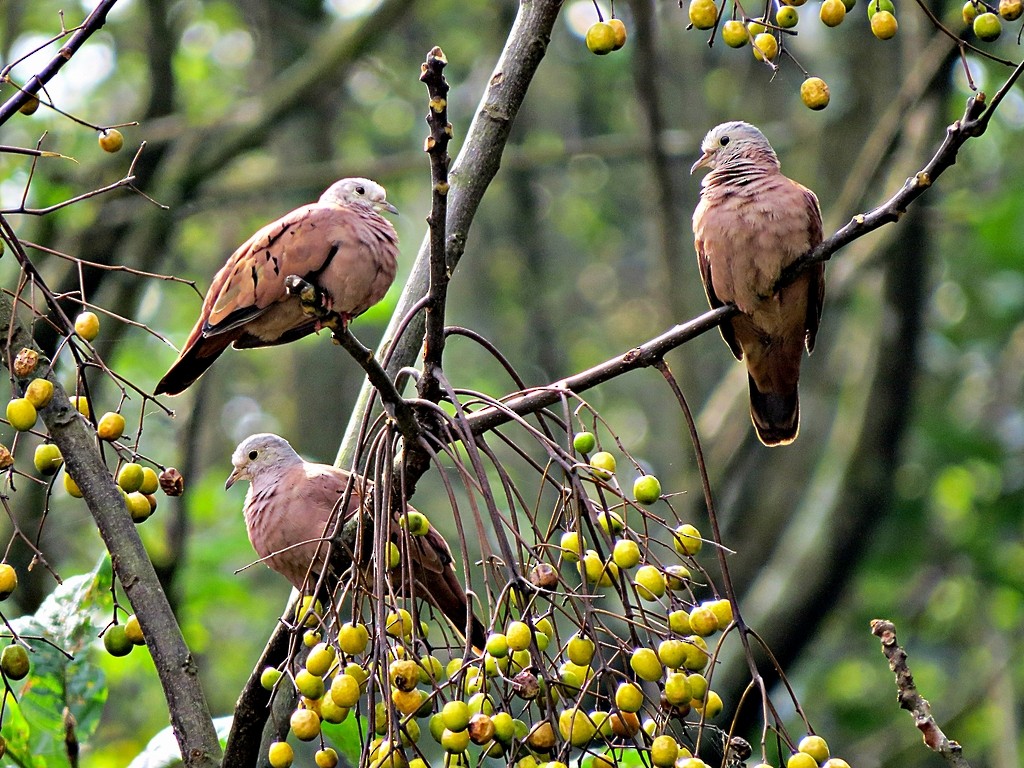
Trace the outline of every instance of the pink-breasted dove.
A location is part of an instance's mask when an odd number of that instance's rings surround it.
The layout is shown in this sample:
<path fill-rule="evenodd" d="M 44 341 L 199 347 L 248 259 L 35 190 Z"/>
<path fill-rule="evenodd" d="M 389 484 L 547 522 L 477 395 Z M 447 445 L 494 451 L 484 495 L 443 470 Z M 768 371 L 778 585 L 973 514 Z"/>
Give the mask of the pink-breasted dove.
<path fill-rule="evenodd" d="M 347 322 L 381 300 L 395 278 L 398 251 L 397 234 L 392 224 L 380 215 L 382 211 L 397 213 L 397 209 L 387 201 L 384 188 L 369 179 L 351 178 L 338 181 L 328 188 L 316 203 L 302 206 L 256 232 L 234 252 L 214 278 L 196 323 L 177 360 L 156 387 L 155 394 L 179 394 L 197 380 L 227 347 L 250 348 L 287 343 L 318 330 L 317 320 L 303 312 L 299 299 L 286 291 L 285 279 L 295 274 L 321 290 L 328 305 Z"/>
<path fill-rule="evenodd" d="M 251 435 L 239 444 L 232 455 L 233 469 L 225 485 L 227 489 L 242 478 L 251 482 L 244 504 L 244 516 L 250 540 L 256 552 L 269 567 L 281 574 L 298 590 L 312 587 L 325 562 L 328 544 L 322 540 L 333 532 L 325 529 L 350 482 L 350 473 L 338 467 L 304 461 L 285 439 L 272 433 Z M 462 634 L 470 623 L 470 640 L 476 648 L 483 648 L 486 642 L 485 629 L 473 614 L 469 601 L 453 567 L 453 558 L 448 544 L 436 529 L 431 527 L 425 535 L 408 535 L 402 557 L 410 557 L 414 594 L 438 608 Z M 349 519 L 360 511 L 367 482 L 357 477 L 343 519 Z M 390 574 L 395 590 L 403 590 L 402 578 L 409 571 L 401 564 Z M 373 566 L 368 551 L 355 559 L 364 569 Z M 392 524 L 389 538 L 395 541 L 400 534 L 399 526 Z"/>
<path fill-rule="evenodd" d="M 787 444 L 796 438 L 799 428 L 798 382 L 803 349 L 813 350 L 824 298 L 824 265 L 819 263 L 800 273 L 796 279 L 776 292 L 774 287 L 783 270 L 822 241 L 821 213 L 815 193 L 782 174 L 777 156 L 765 136 L 755 126 L 737 121 L 721 124 L 709 131 L 701 143 L 702 154 L 690 171 L 703 167 L 712 169 L 702 181 L 700 199 L 693 215 L 696 254 L 706 294 L 713 309 L 733 302 L 741 312 L 720 326 L 721 332 L 736 358 L 747 362 L 751 418 L 760 441 L 769 446 Z"/>

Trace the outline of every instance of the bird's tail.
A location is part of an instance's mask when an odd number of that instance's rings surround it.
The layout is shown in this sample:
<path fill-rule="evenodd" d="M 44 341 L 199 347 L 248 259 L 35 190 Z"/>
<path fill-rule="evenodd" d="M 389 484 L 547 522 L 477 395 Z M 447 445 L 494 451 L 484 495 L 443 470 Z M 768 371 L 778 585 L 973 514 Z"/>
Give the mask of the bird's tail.
<path fill-rule="evenodd" d="M 787 445 L 795 440 L 799 430 L 799 396 L 795 380 L 790 391 L 784 392 L 763 392 L 758 389 L 753 377 L 748 374 L 748 378 L 751 418 L 759 440 L 766 446 Z"/>
<path fill-rule="evenodd" d="M 206 337 L 200 336 L 192 343 L 187 345 L 177 360 L 156 386 L 154 394 L 178 395 L 196 381 L 231 343 L 236 335 L 224 333 Z"/>

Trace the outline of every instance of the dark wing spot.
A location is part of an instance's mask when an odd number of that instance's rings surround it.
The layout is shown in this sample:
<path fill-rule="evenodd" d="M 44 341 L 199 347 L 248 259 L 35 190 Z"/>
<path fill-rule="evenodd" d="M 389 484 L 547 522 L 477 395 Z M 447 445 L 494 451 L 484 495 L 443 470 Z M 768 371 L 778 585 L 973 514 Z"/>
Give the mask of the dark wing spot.
<path fill-rule="evenodd" d="M 255 263 L 251 268 L 251 277 L 253 284 L 255 290 L 258 287 L 259 277 L 258 271 Z"/>
<path fill-rule="evenodd" d="M 273 267 L 275 275 L 280 275 L 280 265 L 279 261 L 276 257 L 270 256 L 271 260 L 273 264 Z"/>

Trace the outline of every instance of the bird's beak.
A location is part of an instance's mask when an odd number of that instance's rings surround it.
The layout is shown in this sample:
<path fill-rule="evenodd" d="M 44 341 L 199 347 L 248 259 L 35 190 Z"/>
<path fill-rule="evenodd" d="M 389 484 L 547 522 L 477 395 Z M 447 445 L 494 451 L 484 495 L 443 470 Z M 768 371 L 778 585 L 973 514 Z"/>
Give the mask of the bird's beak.
<path fill-rule="evenodd" d="M 225 490 L 230 489 L 240 478 L 242 473 L 240 468 L 235 467 L 228 478 L 225 483 Z"/>
<path fill-rule="evenodd" d="M 714 153 L 710 150 L 706 150 L 696 162 L 691 167 L 690 171 L 691 175 L 699 168 L 704 167 L 711 167 L 710 164 Z"/>
<path fill-rule="evenodd" d="M 391 213 L 395 215 L 400 215 L 398 210 L 392 203 L 385 201 L 379 203 L 376 205 L 377 209 L 381 212 L 385 211 Z"/>

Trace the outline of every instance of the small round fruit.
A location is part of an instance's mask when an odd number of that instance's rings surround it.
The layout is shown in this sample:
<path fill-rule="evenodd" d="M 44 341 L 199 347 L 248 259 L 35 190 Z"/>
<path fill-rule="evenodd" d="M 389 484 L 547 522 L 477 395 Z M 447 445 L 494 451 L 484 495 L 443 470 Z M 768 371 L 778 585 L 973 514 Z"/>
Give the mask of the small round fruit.
<path fill-rule="evenodd" d="M 582 748 L 590 744 L 593 740 L 597 733 L 597 727 L 585 711 L 575 707 L 561 711 L 559 718 L 559 731 L 563 739 L 575 747 Z"/>
<path fill-rule="evenodd" d="M 702 705 L 696 709 L 703 714 L 706 719 L 712 719 L 718 716 L 722 712 L 724 705 L 720 696 L 717 692 L 710 690 L 706 692 Z"/>
<path fill-rule="evenodd" d="M 26 650 L 23 646 L 16 644 L 11 644 L 5 647 L 0 657 L 0 668 L 5 676 L 13 680 L 21 680 L 28 674 L 30 667 L 29 657 Z"/>
<path fill-rule="evenodd" d="M 14 567 L 7 563 L 0 563 L 0 601 L 6 600 L 16 589 L 18 585 L 18 577 L 17 572 Z"/>
<path fill-rule="evenodd" d="M 385 620 L 385 630 L 387 634 L 396 637 L 406 637 L 411 636 L 412 632 L 413 624 L 411 615 L 408 610 L 401 608 L 396 612 L 392 612 L 388 614 Z"/>
<path fill-rule="evenodd" d="M 650 748 L 651 763 L 660 768 L 671 768 L 675 763 L 679 753 L 679 747 L 675 738 L 666 734 L 654 738 Z"/>
<path fill-rule="evenodd" d="M 850 764 L 846 761 L 840 758 L 832 757 L 820 766 L 820 768 L 851 768 Z"/>
<path fill-rule="evenodd" d="M 685 566 L 674 564 L 666 567 L 665 570 L 668 589 L 674 591 L 681 591 L 686 589 L 688 583 L 691 578 L 691 573 Z"/>
<path fill-rule="evenodd" d="M 290 768 L 294 760 L 294 749 L 286 742 L 279 741 L 271 743 L 268 752 L 268 761 L 272 768 Z"/>
<path fill-rule="evenodd" d="M 338 705 L 331 695 L 325 695 L 320 702 L 320 714 L 323 721 L 334 724 L 339 724 L 346 719 L 351 709 Z"/>
<path fill-rule="evenodd" d="M 110 655 L 117 657 L 124 656 L 131 652 L 134 646 L 127 634 L 123 625 L 112 625 L 103 633 L 103 643 L 105 648 Z"/>
<path fill-rule="evenodd" d="M 632 670 L 641 678 L 648 681 L 654 681 L 661 678 L 663 671 L 662 666 L 655 651 L 650 648 L 642 647 L 634 650 L 630 658 L 629 664 Z"/>
<path fill-rule="evenodd" d="M 644 565 L 637 570 L 634 579 L 638 594 L 642 600 L 653 601 L 664 596 L 666 589 L 666 580 L 664 575 L 657 567 L 650 565 Z"/>
<path fill-rule="evenodd" d="M 813 757 L 818 763 L 822 763 L 829 759 L 830 754 L 827 742 L 820 736 L 812 734 L 804 737 L 799 743 L 797 748 L 799 752 L 807 753 Z"/>
<path fill-rule="evenodd" d="M 304 696 L 310 699 L 318 699 L 324 694 L 325 686 L 323 679 L 320 677 L 311 673 L 306 669 L 300 669 L 295 676 L 296 689 Z"/>
<path fill-rule="evenodd" d="M 842 23 L 845 17 L 846 9 L 842 0 L 825 0 L 821 6 L 819 14 L 820 19 L 827 27 L 835 27 Z"/>
<path fill-rule="evenodd" d="M 33 93 L 19 108 L 19 113 L 26 115 L 32 115 L 37 111 L 40 103 L 38 97 Z"/>
<path fill-rule="evenodd" d="M 966 25 L 971 26 L 978 14 L 978 6 L 976 5 L 974 0 L 969 0 L 962 6 L 962 18 L 965 24 Z"/>
<path fill-rule="evenodd" d="M 430 523 L 428 518 L 421 512 L 414 510 L 409 510 L 401 519 L 401 525 L 408 530 L 411 535 L 418 536 L 423 536 L 430 532 Z"/>
<path fill-rule="evenodd" d="M 125 501 L 128 510 L 133 521 L 138 524 L 146 521 L 152 515 L 154 508 L 150 501 L 151 498 L 137 491 L 127 494 Z"/>
<path fill-rule="evenodd" d="M 619 50 L 625 45 L 627 38 L 627 30 L 621 19 L 615 18 L 610 18 L 607 23 L 612 27 L 616 34 L 614 50 Z"/>
<path fill-rule="evenodd" d="M 1024 4 L 1019 0 L 1000 0 L 998 7 L 999 16 L 1007 21 L 1013 21 L 1019 18 L 1024 12 Z"/>
<path fill-rule="evenodd" d="M 509 650 L 508 640 L 505 634 L 496 632 L 489 635 L 486 641 L 485 648 L 487 653 L 496 658 L 504 658 L 508 656 Z"/>
<path fill-rule="evenodd" d="M 82 338 L 87 341 L 92 341 L 99 335 L 100 329 L 100 321 L 97 315 L 90 311 L 84 311 L 77 316 L 74 323 L 75 332 Z"/>
<path fill-rule="evenodd" d="M 747 28 L 748 32 L 751 37 L 755 37 L 759 34 L 764 33 L 766 29 L 765 25 L 759 22 L 752 21 L 747 24 Z"/>
<path fill-rule="evenodd" d="M 261 672 L 260 681 L 261 687 L 268 691 L 273 689 L 282 675 L 281 670 L 268 666 Z"/>
<path fill-rule="evenodd" d="M 776 23 L 781 27 L 786 29 L 795 27 L 799 21 L 799 12 L 793 6 L 784 6 L 779 8 L 776 14 Z"/>
<path fill-rule="evenodd" d="M 823 109 L 828 105 L 830 98 L 830 92 L 828 86 L 825 81 L 818 77 L 808 77 L 802 83 L 800 89 L 801 98 L 805 106 L 813 110 L 819 110 Z"/>
<path fill-rule="evenodd" d="M 346 622 L 339 630 L 338 640 L 339 646 L 344 653 L 351 655 L 355 655 L 363 652 L 367 646 L 369 639 L 369 634 L 365 625 L 360 623 L 355 625 L 351 622 Z"/>
<path fill-rule="evenodd" d="M 682 672 L 673 672 L 667 676 L 664 686 L 664 696 L 666 701 L 673 706 L 689 705 L 692 697 L 690 685 L 686 674 Z"/>
<path fill-rule="evenodd" d="M 519 651 L 524 650 L 529 647 L 532 637 L 532 633 L 528 625 L 521 621 L 514 621 L 509 623 L 505 634 L 507 639 L 508 647 L 513 651 Z"/>
<path fill-rule="evenodd" d="M 615 705 L 617 709 L 623 712 L 638 712 L 643 705 L 644 699 L 644 695 L 642 690 L 637 684 L 630 682 L 622 682 L 617 688 L 615 694 Z"/>
<path fill-rule="evenodd" d="M 591 432 L 587 431 L 576 433 L 573 439 L 573 446 L 576 451 L 582 454 L 588 454 L 595 448 L 597 443 L 595 435 Z"/>
<path fill-rule="evenodd" d="M 882 40 L 887 40 L 892 38 L 897 33 L 898 27 L 898 23 L 894 15 L 886 11 L 878 11 L 871 19 L 871 30 L 875 37 Z M 996 19 L 997 24 L 999 19 Z"/>
<path fill-rule="evenodd" d="M 641 555 L 638 543 L 630 539 L 620 539 L 616 543 L 613 549 L 613 560 L 619 568 L 628 570 L 634 567 L 640 562 Z"/>
<path fill-rule="evenodd" d="M 88 399 L 84 396 L 71 396 L 69 399 L 71 405 L 81 414 L 87 418 L 89 418 L 91 412 Z"/>
<path fill-rule="evenodd" d="M 718 618 L 709 606 L 701 605 L 692 609 L 689 615 L 689 623 L 694 633 L 699 636 L 706 637 L 716 632 L 719 628 Z"/>
<path fill-rule="evenodd" d="M 746 45 L 750 38 L 745 26 L 741 21 L 733 19 L 725 22 L 722 26 L 722 38 L 726 45 L 732 48 L 740 48 Z"/>
<path fill-rule="evenodd" d="M 305 665 L 306 669 L 312 674 L 321 677 L 328 672 L 335 659 L 336 655 L 333 647 L 322 642 L 315 645 L 307 657 Z"/>
<path fill-rule="evenodd" d="M 575 531 L 570 531 L 562 534 L 559 544 L 561 551 L 561 558 L 567 562 L 573 563 L 579 561 L 579 554 L 582 548 L 585 548 L 585 543 Z"/>
<path fill-rule="evenodd" d="M 753 51 L 755 59 L 772 61 L 778 54 L 778 42 L 772 33 L 763 32 L 755 37 L 753 43 Z"/>
<path fill-rule="evenodd" d="M 45 475 L 53 475 L 58 471 L 63 462 L 62 456 L 59 449 L 55 444 L 45 443 L 37 446 L 34 453 L 34 467 L 41 473 Z"/>
<path fill-rule="evenodd" d="M 107 412 L 102 416 L 97 425 L 97 434 L 100 439 L 107 441 L 114 441 L 118 439 L 123 435 L 126 425 L 126 420 L 121 414 L 113 412 Z"/>
<path fill-rule="evenodd" d="M 614 27 L 606 22 L 601 21 L 595 23 L 588 29 L 585 37 L 586 45 L 591 52 L 600 55 L 605 55 L 615 50 L 616 38 L 616 33 Z"/>
<path fill-rule="evenodd" d="M 786 768 L 818 768 L 818 764 L 811 755 L 803 752 L 796 752 L 789 757 L 786 764 Z"/>
<path fill-rule="evenodd" d="M 299 740 L 304 741 L 310 741 L 314 739 L 319 735 L 321 722 L 319 716 L 313 711 L 309 709 L 297 709 L 292 714 L 290 720 L 290 726 L 292 731 Z"/>
<path fill-rule="evenodd" d="M 135 645 L 145 645 L 146 643 L 138 618 L 134 613 L 128 617 L 125 623 L 125 633 L 127 638 Z"/>
<path fill-rule="evenodd" d="M 466 751 L 470 742 L 470 736 L 468 728 L 460 731 L 454 731 L 446 728 L 443 732 L 441 738 L 441 745 L 444 750 L 450 754 L 460 754 Z"/>
<path fill-rule="evenodd" d="M 728 599 L 723 598 L 705 603 L 715 615 L 718 621 L 719 628 L 726 628 L 733 620 L 734 616 L 731 602 Z"/>
<path fill-rule="evenodd" d="M 52 382 L 43 378 L 34 378 L 28 385 L 25 392 L 25 398 L 38 410 L 44 408 L 51 402 L 54 390 L 54 386 Z"/>
<path fill-rule="evenodd" d="M 892 0 L 870 0 L 870 1 L 867 7 L 867 15 L 870 20 L 878 11 L 884 11 L 895 15 L 895 7 Z"/>
<path fill-rule="evenodd" d="M 122 149 L 124 142 L 123 135 L 117 129 L 111 128 L 101 132 L 98 140 L 100 148 L 109 153 L 116 153 Z"/>
<path fill-rule="evenodd" d="M 610 452 L 602 451 L 594 454 L 590 460 L 590 464 L 593 469 L 593 475 L 599 479 L 608 480 L 613 476 L 616 468 L 616 461 L 614 456 Z"/>
<path fill-rule="evenodd" d="M 320 622 L 320 618 L 323 614 L 323 607 L 319 600 L 314 599 L 312 596 L 304 595 L 300 601 L 296 604 L 295 611 L 295 617 L 296 621 L 303 620 L 305 627 L 314 627 Z"/>
<path fill-rule="evenodd" d="M 7 403 L 6 412 L 6 416 L 12 427 L 18 431 L 26 431 L 31 429 L 35 425 L 37 418 L 37 410 L 27 398 L 14 398 Z"/>
<path fill-rule="evenodd" d="M 440 714 L 445 728 L 456 733 L 465 730 L 468 726 L 471 716 L 470 708 L 466 702 L 459 700 L 454 700 L 446 703 L 442 709 Z"/>
<path fill-rule="evenodd" d="M 688 678 L 691 688 L 691 694 L 694 700 L 701 702 L 704 700 L 708 692 L 708 684 L 706 678 L 700 674 L 690 674 Z"/>
<path fill-rule="evenodd" d="M 72 498 L 82 498 L 83 494 L 76 481 L 65 471 L 63 478 L 63 484 L 66 491 Z"/>
<path fill-rule="evenodd" d="M 684 638 L 688 647 L 687 652 L 687 657 L 683 665 L 687 670 L 694 671 L 700 671 L 705 668 L 710 658 L 706 641 L 701 637 L 697 635 L 691 635 Z"/>
<path fill-rule="evenodd" d="M 714 0 L 690 0 L 688 11 L 689 20 L 694 27 L 702 30 L 714 27 L 718 17 L 718 9 Z"/>
<path fill-rule="evenodd" d="M 525 738 L 526 744 L 533 750 L 540 752 L 550 752 L 556 745 L 556 738 L 554 730 L 550 722 L 546 720 L 535 723 Z"/>
<path fill-rule="evenodd" d="M 317 751 L 314 756 L 315 765 L 319 768 L 335 768 L 339 763 L 339 758 L 338 753 L 332 748 L 326 747 Z"/>
<path fill-rule="evenodd" d="M 677 609 L 669 613 L 668 618 L 669 629 L 674 633 L 681 635 L 692 634 L 692 629 L 689 623 L 689 615 L 687 611 L 681 609 Z"/>
<path fill-rule="evenodd" d="M 598 513 L 598 522 L 599 526 L 603 532 L 610 536 L 617 536 L 623 532 L 625 525 L 624 521 L 618 513 L 606 510 Z"/>
<path fill-rule="evenodd" d="M 405 692 L 409 692 L 416 688 L 419 683 L 420 677 L 420 669 L 419 665 L 416 661 L 409 659 L 402 659 L 392 662 L 389 666 L 389 679 L 392 685 L 401 691 Z"/>
<path fill-rule="evenodd" d="M 117 482 L 120 487 L 127 493 L 137 492 L 141 487 L 143 479 L 143 468 L 139 464 L 132 462 L 128 462 L 123 465 L 118 473 Z"/>
<path fill-rule="evenodd" d="M 649 505 L 653 504 L 660 499 L 662 492 L 660 481 L 653 475 L 644 475 L 635 480 L 633 488 L 634 499 L 640 504 Z"/>
<path fill-rule="evenodd" d="M 159 488 L 159 481 L 157 473 L 150 467 L 143 467 L 143 479 L 139 491 L 144 494 L 151 495 L 155 493 Z"/>
<path fill-rule="evenodd" d="M 572 636 L 567 645 L 566 654 L 570 661 L 581 666 L 589 666 L 595 654 L 595 645 L 594 641 L 577 633 Z"/>
<path fill-rule="evenodd" d="M 1001 33 L 1001 23 L 998 16 L 995 13 L 988 12 L 978 15 L 973 22 L 974 33 L 982 40 L 986 42 L 991 42 L 997 39 Z"/>
<path fill-rule="evenodd" d="M 671 669 L 678 669 L 684 665 L 692 647 L 690 644 L 682 640 L 672 638 L 668 638 L 659 642 L 657 653 L 658 657 L 662 664 Z"/>
<path fill-rule="evenodd" d="M 348 708 L 355 706 L 358 702 L 362 693 L 360 681 L 351 675 L 343 673 L 336 676 L 331 683 L 330 694 L 335 704 L 341 707 Z"/>
<path fill-rule="evenodd" d="M 641 728 L 641 723 L 636 713 L 621 711 L 612 714 L 611 719 L 611 726 L 613 734 L 617 737 L 624 739 L 631 738 L 637 734 Z"/>
<path fill-rule="evenodd" d="M 483 713 L 477 713 L 472 716 L 467 729 L 469 733 L 470 739 L 474 744 L 481 745 L 488 743 L 494 738 L 496 730 L 492 719 L 490 715 Z"/>
<path fill-rule="evenodd" d="M 692 556 L 700 552 L 703 544 L 699 531 L 693 525 L 687 524 L 682 524 L 675 529 L 673 540 L 674 549 L 681 555 L 688 556 Z"/>

